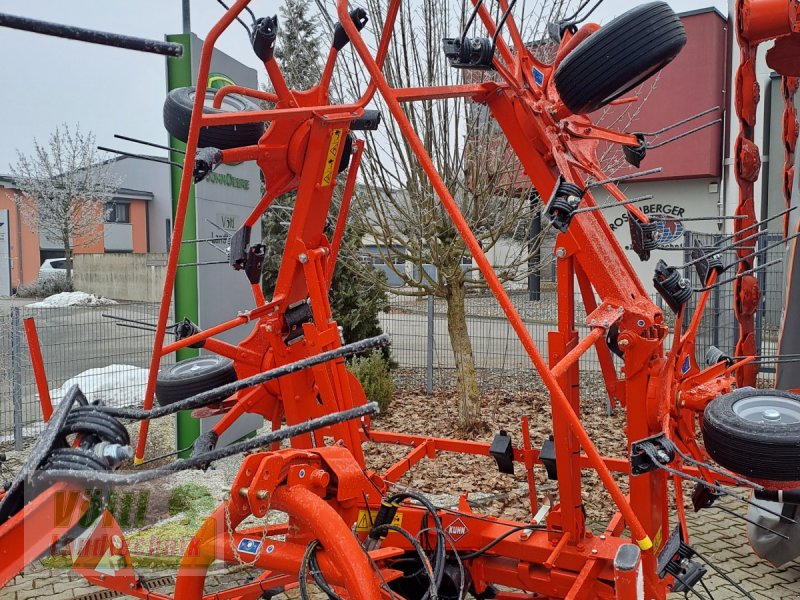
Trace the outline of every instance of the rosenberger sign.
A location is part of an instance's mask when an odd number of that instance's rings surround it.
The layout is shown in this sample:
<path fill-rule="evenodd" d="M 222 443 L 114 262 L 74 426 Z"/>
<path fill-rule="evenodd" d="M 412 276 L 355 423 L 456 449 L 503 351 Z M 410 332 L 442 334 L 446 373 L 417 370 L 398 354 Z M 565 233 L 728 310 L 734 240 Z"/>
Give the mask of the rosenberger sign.
<path fill-rule="evenodd" d="M 655 222 L 658 226 L 657 234 L 658 246 L 662 248 L 667 247 L 681 238 L 684 232 L 684 227 L 681 218 L 684 214 L 686 208 L 675 205 L 669 204 L 652 203 L 640 207 L 641 211 Z M 630 213 L 626 212 L 615 219 L 609 222 L 610 230 L 615 231 L 619 228 L 628 223 Z"/>

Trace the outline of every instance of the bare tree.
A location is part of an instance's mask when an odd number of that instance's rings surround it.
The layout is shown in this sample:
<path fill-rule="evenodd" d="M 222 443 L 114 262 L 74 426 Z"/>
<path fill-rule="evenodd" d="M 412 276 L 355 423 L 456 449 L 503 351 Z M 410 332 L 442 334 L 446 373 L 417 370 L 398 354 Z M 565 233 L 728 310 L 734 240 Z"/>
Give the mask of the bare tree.
<path fill-rule="evenodd" d="M 77 125 L 73 132 L 66 124 L 52 132 L 46 146 L 34 139 L 34 151 L 29 157 L 17 150 L 18 160 L 10 169 L 19 193 L 14 198 L 27 225 L 52 240 L 63 244 L 66 266 L 67 283 L 71 284 L 72 269 L 71 260 L 74 248 L 92 245 L 103 237 L 104 209 L 105 203 L 111 200 L 119 184 L 118 178 L 110 172 L 97 150 L 94 135 L 90 133 L 82 133 Z"/>
<path fill-rule="evenodd" d="M 448 330 L 456 368 L 456 390 L 459 397 L 459 426 L 466 431 L 482 428 L 476 366 L 466 318 L 466 301 L 470 291 L 486 286 L 469 252 L 443 208 L 408 143 L 393 120 L 385 119 L 380 130 L 370 135 L 362 165 L 363 184 L 355 196 L 354 224 L 364 239 L 372 241 L 376 253 L 401 284 L 392 286 L 376 277 L 376 285 L 388 286 L 392 293 L 409 296 L 434 296 L 446 302 Z M 406 113 L 494 268 L 503 282 L 521 281 L 541 265 L 532 261 L 544 236 L 527 243 L 530 223 L 540 209 L 535 194 L 508 142 L 484 106 L 465 100 L 446 100 L 404 105 Z M 393 87 L 442 86 L 463 83 L 465 73 L 451 68 L 441 49 L 442 38 L 459 35 L 468 17 L 469 3 L 449 2 L 404 2 L 397 20 L 394 39 L 383 70 Z M 338 73 L 336 95 L 343 101 L 358 95 L 365 81 L 356 61 L 344 59 Z M 552 5 L 546 2 L 528 3 L 526 31 L 542 31 Z M 362 3 L 377 30 L 386 11 L 386 0 L 367 0 Z M 317 0 L 322 13 L 326 14 L 324 0 Z M 479 75 L 470 72 L 467 76 L 473 82 Z"/>
<path fill-rule="evenodd" d="M 375 251 L 400 284 L 389 288 L 395 294 L 415 296 L 433 295 L 446 301 L 448 330 L 455 361 L 460 427 L 466 430 L 482 428 L 475 361 L 466 319 L 466 302 L 469 292 L 485 285 L 464 243 L 456 231 L 404 136 L 393 119 L 384 119 L 381 129 L 371 134 L 362 163 L 362 180 L 355 201 L 355 223 L 363 237 L 373 242 Z M 506 284 L 525 280 L 532 272 L 541 271 L 553 258 L 540 259 L 542 244 L 554 234 L 548 224 L 538 236 L 530 236 L 530 224 L 540 213 L 542 204 L 506 138 L 485 107 L 464 99 L 405 104 L 403 108 L 500 279 Z M 437 2 L 407 0 L 401 5 L 383 72 L 394 88 L 452 85 L 485 77 L 486 73 L 454 71 L 442 53 L 441 38 L 460 36 L 472 3 L 452 0 Z M 530 0 L 519 3 L 514 13 L 531 51 L 541 60 L 552 63 L 557 45 L 547 36 L 547 25 L 575 12 L 574 1 Z M 343 56 L 335 80 L 337 101 L 349 101 L 361 95 L 367 80 L 357 57 Z M 636 119 L 642 102 L 602 116 L 617 128 Z M 373 21 L 372 32 L 380 30 L 387 0 L 364 0 L 360 3 Z M 330 0 L 316 0 L 322 16 L 334 14 Z M 649 82 L 636 92 L 643 100 L 653 89 Z M 602 156 L 602 161 L 616 171 L 616 156 Z M 365 30 L 366 41 L 374 47 L 378 41 Z M 499 3 L 491 3 L 489 9 L 499 11 Z M 486 35 L 474 30 L 469 35 Z"/>

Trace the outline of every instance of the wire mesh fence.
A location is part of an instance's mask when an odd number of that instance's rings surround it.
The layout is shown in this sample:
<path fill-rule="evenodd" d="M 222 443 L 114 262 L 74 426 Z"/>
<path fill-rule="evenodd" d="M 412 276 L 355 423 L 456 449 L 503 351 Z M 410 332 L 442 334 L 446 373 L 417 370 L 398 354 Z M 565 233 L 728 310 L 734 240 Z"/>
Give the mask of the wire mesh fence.
<path fill-rule="evenodd" d="M 154 340 L 152 332 L 123 326 L 110 316 L 156 323 L 158 305 L 142 303 L 120 303 L 98 307 L 78 306 L 36 309 L 23 306 L 12 307 L 0 314 L 0 429 L 0 442 L 14 441 L 19 448 L 23 439 L 36 436 L 43 426 L 42 411 L 33 372 L 28 343 L 24 329 L 25 319 L 34 319 L 51 397 L 55 405 L 73 383 L 78 382 L 89 400 L 101 399 L 108 404 L 131 406 L 141 404 Z M 161 364 L 167 364 L 174 359 L 168 355 Z"/>
<path fill-rule="evenodd" d="M 118 405 L 140 405 L 153 345 L 153 332 L 124 326 L 107 315 L 152 323 L 156 322 L 157 304 L 123 303 L 99 307 L 80 306 L 40 309 L 21 306 L 0 310 L 0 443 L 13 441 L 19 447 L 25 437 L 35 436 L 42 427 L 42 415 L 24 328 L 25 319 L 33 318 L 37 327 L 50 393 L 56 402 L 76 376 L 85 394 Z M 444 299 L 391 296 L 389 311 L 380 315 L 381 326 L 392 336 L 392 357 L 397 364 L 396 377 L 398 387 L 432 391 L 453 388 L 456 374 L 447 321 L 447 309 Z M 541 380 L 495 299 L 488 295 L 470 295 L 466 302 L 466 322 L 474 353 L 479 383 L 485 389 L 543 389 Z M 700 364 L 708 347 L 714 345 L 733 355 L 738 329 L 733 310 L 733 282 L 728 282 L 712 290 L 697 337 L 696 355 Z M 557 291 L 550 271 L 544 276 L 538 300 L 531 300 L 528 290 L 510 289 L 510 297 L 542 355 L 547 357 L 548 332 L 557 329 Z M 757 273 L 763 297 L 756 316 L 757 346 L 763 355 L 775 355 L 784 302 L 784 278 L 782 262 Z M 580 358 L 582 396 L 607 397 L 596 353 L 592 349 Z M 708 247 L 723 240 L 720 235 L 685 233 L 685 248 L 676 250 L 675 265 L 691 261 L 691 249 L 697 245 Z M 762 235 L 758 248 L 770 248 L 758 257 L 761 265 L 783 257 L 782 244 L 770 249 L 781 237 Z M 580 338 L 590 331 L 582 322 L 583 306 L 579 293 L 576 297 L 576 323 Z M 674 326 L 674 318 L 659 296 L 653 294 L 653 301 L 664 309 L 668 325 Z M 685 273 L 696 289 L 701 287 L 696 271 L 692 267 Z M 689 303 L 684 323 L 688 323 L 696 307 L 697 293 Z M 734 251 L 720 253 L 724 265 L 735 264 Z M 769 377 L 774 367 L 767 362 L 761 363 L 761 371 Z M 721 276 L 721 280 L 733 276 L 735 266 Z M 166 365 L 175 358 L 167 356 L 161 363 Z M 614 357 L 617 370 L 622 362 Z"/>
<path fill-rule="evenodd" d="M 455 363 L 447 328 L 446 305 L 443 299 L 392 296 L 389 311 L 381 315 L 383 330 L 392 335 L 392 355 L 398 365 L 397 384 L 401 387 L 432 390 L 452 388 L 455 383 Z M 542 389 L 541 379 L 533 368 L 529 358 L 492 295 L 469 296 L 466 302 L 467 329 L 470 335 L 480 385 L 486 389 Z M 733 356 L 739 328 L 734 315 L 733 281 L 729 281 L 712 290 L 697 335 L 697 357 L 701 365 L 707 349 L 713 344 Z M 758 353 L 766 355 L 776 353 L 784 300 L 783 263 L 757 272 L 762 293 L 762 299 L 756 317 Z M 554 282 L 546 282 L 538 300 L 531 300 L 527 290 L 513 290 L 509 292 L 512 301 L 542 354 L 547 358 L 548 332 L 557 328 L 557 293 Z M 605 396 L 605 389 L 596 352 L 590 350 L 580 358 L 581 394 Z M 682 264 L 691 260 L 691 250 L 697 246 L 708 248 L 720 243 L 724 236 L 686 232 L 685 247 L 677 250 L 673 264 Z M 782 245 L 771 248 L 782 237 L 775 235 L 762 235 L 757 248 L 768 250 L 759 255 L 758 264 L 764 264 L 783 257 Z M 729 249 L 719 254 L 724 265 L 734 265 L 720 276 L 718 280 L 727 280 L 735 275 L 735 252 Z M 577 328 L 581 338 L 589 332 L 588 327 L 582 325 L 583 305 L 579 292 L 575 299 Z M 666 325 L 674 327 L 674 316 L 661 297 L 654 293 L 651 300 L 665 311 Z M 694 294 L 688 305 L 684 319 L 684 327 L 689 323 L 696 308 L 699 294 Z M 685 273 L 696 290 L 703 287 L 694 268 L 689 266 Z M 761 372 L 768 375 L 775 370 L 766 362 L 761 365 Z M 617 369 L 623 363 L 614 356 Z"/>

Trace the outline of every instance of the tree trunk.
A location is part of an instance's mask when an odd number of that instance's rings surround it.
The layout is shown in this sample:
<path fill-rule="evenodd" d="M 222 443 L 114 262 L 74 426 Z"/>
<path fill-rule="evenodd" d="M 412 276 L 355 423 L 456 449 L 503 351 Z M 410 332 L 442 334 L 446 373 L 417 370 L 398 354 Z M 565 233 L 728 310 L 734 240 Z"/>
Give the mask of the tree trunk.
<path fill-rule="evenodd" d="M 467 327 L 465 308 L 465 288 L 459 283 L 448 283 L 446 288 L 447 316 L 448 331 L 455 360 L 457 378 L 456 383 L 456 390 L 458 398 L 458 427 L 465 431 L 474 431 L 482 429 L 483 425 L 481 417 L 480 402 L 473 350 Z"/>
<path fill-rule="evenodd" d="M 70 245 L 69 239 L 68 237 L 64 243 L 64 250 L 66 262 L 65 261 L 66 275 L 66 283 L 69 290 L 73 289 L 72 288 L 72 266 L 71 262 L 72 258 L 72 251 Z"/>

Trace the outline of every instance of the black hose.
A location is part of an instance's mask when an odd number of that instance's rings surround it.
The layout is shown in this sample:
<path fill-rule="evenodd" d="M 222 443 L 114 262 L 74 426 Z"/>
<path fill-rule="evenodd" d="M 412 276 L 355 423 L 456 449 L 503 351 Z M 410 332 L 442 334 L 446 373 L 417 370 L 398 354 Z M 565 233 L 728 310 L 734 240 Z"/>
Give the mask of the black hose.
<path fill-rule="evenodd" d="M 537 530 L 545 530 L 544 527 L 532 525 L 522 525 L 513 527 L 499 536 L 482 548 L 478 550 L 465 554 L 461 554 L 460 556 L 462 560 L 466 560 L 479 557 L 487 552 L 496 545 L 514 533 L 528 529 Z"/>
<path fill-rule="evenodd" d="M 446 542 L 442 523 L 435 506 L 423 495 L 412 492 L 399 492 L 388 498 L 389 502 L 398 502 L 407 499 L 415 500 L 424 506 L 431 515 L 433 519 L 437 537 L 437 543 L 434 549 L 434 564 L 433 571 L 435 587 L 436 591 L 440 588 L 446 565 Z M 422 600 L 427 600 L 431 596 L 427 593 L 423 596 Z"/>
<path fill-rule="evenodd" d="M 416 538 L 403 528 L 391 524 L 379 525 L 376 529 L 381 532 L 388 531 L 396 532 L 406 538 L 418 554 L 429 580 L 429 590 L 422 596 L 421 600 L 438 600 L 438 590 L 441 583 L 441 576 L 439 576 L 439 581 L 436 581 L 435 568 L 431 566 L 430 561 L 424 550 Z"/>
<path fill-rule="evenodd" d="M 173 474 L 179 471 L 202 467 L 211 462 L 242 453 L 258 449 L 276 442 L 291 438 L 350 420 L 377 413 L 379 409 L 377 403 L 372 403 L 316 418 L 225 447 L 200 454 L 156 469 L 113 473 L 93 473 L 64 470 L 30 471 L 19 475 L 35 477 L 37 481 L 55 482 L 60 481 L 72 481 L 93 486 L 108 485 L 129 486 L 153 480 Z"/>

